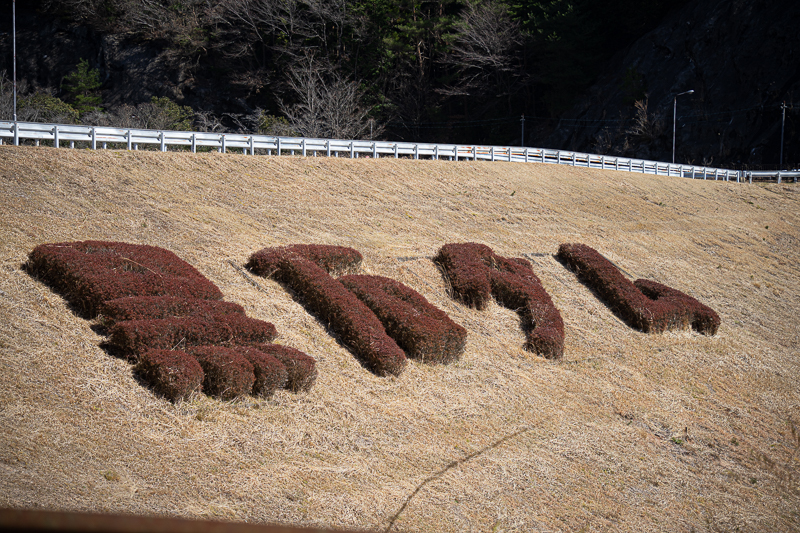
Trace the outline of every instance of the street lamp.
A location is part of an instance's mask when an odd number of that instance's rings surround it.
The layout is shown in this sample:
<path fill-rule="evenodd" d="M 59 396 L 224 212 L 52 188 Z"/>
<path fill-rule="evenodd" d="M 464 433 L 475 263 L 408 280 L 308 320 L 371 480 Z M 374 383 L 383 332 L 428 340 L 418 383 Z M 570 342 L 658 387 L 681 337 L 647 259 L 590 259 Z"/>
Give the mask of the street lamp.
<path fill-rule="evenodd" d="M 12 5 L 12 23 L 13 27 L 12 31 L 13 49 L 13 121 L 17 123 L 17 94 L 16 71 L 16 19 L 15 12 L 16 0 L 13 0 Z"/>
<path fill-rule="evenodd" d="M 677 101 L 677 97 L 686 94 L 690 94 L 694 93 L 694 90 L 690 90 L 675 95 L 673 105 L 673 140 L 672 161 L 673 165 L 675 163 L 676 131 L 676 117 Z"/>

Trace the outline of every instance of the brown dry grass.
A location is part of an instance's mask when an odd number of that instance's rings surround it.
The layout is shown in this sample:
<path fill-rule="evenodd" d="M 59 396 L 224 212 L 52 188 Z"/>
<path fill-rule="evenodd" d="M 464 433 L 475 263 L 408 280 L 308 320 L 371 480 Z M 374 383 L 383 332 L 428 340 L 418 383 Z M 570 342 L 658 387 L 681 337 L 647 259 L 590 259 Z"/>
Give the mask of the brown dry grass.
<path fill-rule="evenodd" d="M 416 531 L 787 531 L 800 529 L 799 441 L 800 189 L 792 185 L 752 186 L 539 165 L 142 153 L 1 147 L 0 303 L 0 506 L 223 518 L 232 520 Z M 222 402 L 200 395 L 176 406 L 156 397 L 134 380 L 130 365 L 103 352 L 90 324 L 72 314 L 61 298 L 19 269 L 31 249 L 39 243 L 87 239 L 119 240 L 167 247 L 199 269 L 252 316 L 276 323 L 280 341 L 317 357 L 320 377 L 310 394 L 279 393 L 272 399 Z M 393 277 L 416 289 L 470 332 L 462 361 L 445 367 L 410 363 L 400 378 L 378 378 L 366 371 L 276 283 L 260 278 L 256 289 L 234 268 L 263 246 L 316 242 L 352 246 L 365 255 L 363 272 Z M 429 259 L 443 243 L 481 241 L 503 256 L 530 254 L 536 271 L 565 318 L 566 336 L 564 361 L 551 362 L 523 351 L 524 337 L 514 312 L 493 305 L 480 313 L 450 300 L 441 276 Z M 583 242 L 599 250 L 633 276 L 651 278 L 691 294 L 718 311 L 724 321 L 716 337 L 684 331 L 649 336 L 627 328 L 551 256 L 561 242 Z"/>

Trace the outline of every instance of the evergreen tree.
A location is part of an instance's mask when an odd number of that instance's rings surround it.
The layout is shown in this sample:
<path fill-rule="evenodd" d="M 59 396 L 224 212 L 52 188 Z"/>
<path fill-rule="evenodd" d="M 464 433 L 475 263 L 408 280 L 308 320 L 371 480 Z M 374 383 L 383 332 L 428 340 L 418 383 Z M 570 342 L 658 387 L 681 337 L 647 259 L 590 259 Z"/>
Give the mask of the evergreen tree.
<path fill-rule="evenodd" d="M 77 110 L 80 114 L 99 109 L 102 105 L 102 99 L 99 93 L 101 85 L 98 70 L 90 68 L 87 60 L 81 58 L 76 69 L 74 70 L 64 78 L 63 85 L 64 89 L 67 94 L 67 98 L 72 104 L 73 108 Z"/>

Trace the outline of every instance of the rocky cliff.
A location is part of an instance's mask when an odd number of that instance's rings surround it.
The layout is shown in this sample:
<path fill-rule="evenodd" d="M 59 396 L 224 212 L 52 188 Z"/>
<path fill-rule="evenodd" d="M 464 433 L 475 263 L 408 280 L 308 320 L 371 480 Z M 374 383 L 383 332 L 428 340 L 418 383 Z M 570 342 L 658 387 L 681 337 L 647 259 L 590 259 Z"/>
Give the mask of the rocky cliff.
<path fill-rule="evenodd" d="M 660 26 L 617 55 L 604 70 L 603 74 L 571 111 L 561 118 L 558 128 L 545 142 L 549 147 L 634 156 L 667 161 L 672 157 L 673 103 L 676 94 L 691 90 L 695 92 L 677 98 L 677 162 L 731 166 L 772 166 L 778 164 L 780 146 L 782 101 L 795 107 L 787 110 L 784 149 L 784 165 L 800 165 L 800 3 L 795 0 L 706 0 L 690 3 L 666 18 Z"/>

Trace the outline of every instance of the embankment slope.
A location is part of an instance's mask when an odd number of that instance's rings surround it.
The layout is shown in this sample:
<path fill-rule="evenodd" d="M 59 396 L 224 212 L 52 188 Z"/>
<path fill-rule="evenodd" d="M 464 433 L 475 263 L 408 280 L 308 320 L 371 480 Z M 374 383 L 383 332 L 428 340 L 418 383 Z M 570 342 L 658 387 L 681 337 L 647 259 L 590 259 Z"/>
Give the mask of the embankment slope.
<path fill-rule="evenodd" d="M 145 514 L 413 531 L 649 530 L 787 531 L 799 528 L 800 382 L 800 189 L 793 185 L 744 185 L 524 164 L 144 153 L 0 147 L 0 506 Z M 20 269 L 35 244 L 87 239 L 117 240 L 166 247 L 197 268 L 251 316 L 275 323 L 280 341 L 316 357 L 320 376 L 310 393 L 223 402 L 201 395 L 174 406 L 138 384 L 128 363 L 104 353 L 90 323 L 72 314 L 63 299 Z M 446 367 L 413 363 L 396 379 L 371 375 L 279 284 L 259 277 L 255 287 L 234 268 L 263 246 L 318 242 L 356 247 L 365 257 L 362 272 L 389 276 L 413 287 L 469 331 L 463 359 Z M 485 311 L 470 310 L 449 298 L 442 276 L 430 259 L 445 242 L 482 241 L 503 256 L 527 255 L 564 318 L 566 333 L 564 360 L 551 362 L 526 352 L 517 314 L 493 304 Z M 688 293 L 714 308 L 723 319 L 718 335 L 709 338 L 687 330 L 651 336 L 626 327 L 552 256 L 561 242 L 582 242 L 598 249 L 631 276 L 654 279 Z"/>

